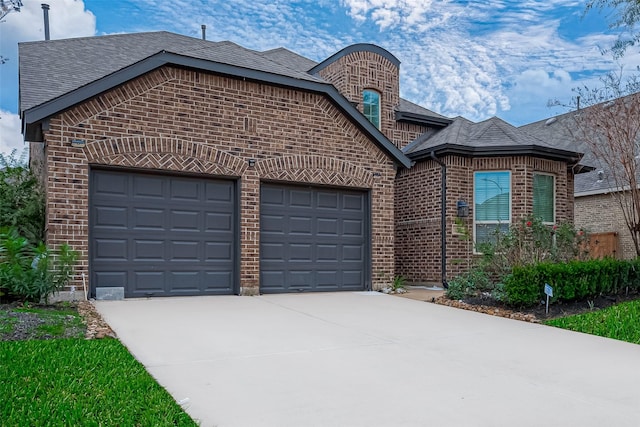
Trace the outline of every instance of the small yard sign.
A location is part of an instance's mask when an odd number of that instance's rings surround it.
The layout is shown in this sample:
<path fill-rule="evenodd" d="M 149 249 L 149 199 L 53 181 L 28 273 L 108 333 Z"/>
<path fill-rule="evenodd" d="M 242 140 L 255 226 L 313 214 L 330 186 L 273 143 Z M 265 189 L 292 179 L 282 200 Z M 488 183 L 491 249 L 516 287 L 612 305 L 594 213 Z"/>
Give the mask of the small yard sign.
<path fill-rule="evenodd" d="M 544 292 L 546 296 L 546 314 L 548 314 L 549 300 L 550 297 L 553 297 L 553 288 L 547 283 L 545 283 L 544 288 Z"/>

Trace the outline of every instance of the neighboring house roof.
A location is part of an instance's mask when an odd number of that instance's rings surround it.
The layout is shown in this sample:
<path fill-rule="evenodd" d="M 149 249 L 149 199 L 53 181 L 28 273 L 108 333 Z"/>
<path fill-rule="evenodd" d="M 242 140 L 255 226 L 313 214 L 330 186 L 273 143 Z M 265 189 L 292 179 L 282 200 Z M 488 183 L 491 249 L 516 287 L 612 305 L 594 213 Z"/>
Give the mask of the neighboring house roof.
<path fill-rule="evenodd" d="M 172 64 L 289 87 L 321 93 L 327 96 L 386 153 L 398 163 L 410 167 L 410 160 L 331 85 L 323 80 L 299 69 L 304 63 L 303 58 L 284 49 L 261 52 L 252 51 L 230 42 L 212 42 L 165 32 L 154 32 L 71 39 L 20 43 L 20 109 L 26 138 L 38 136 L 36 127 L 43 120 L 76 104 L 134 78 L 167 64 Z"/>
<path fill-rule="evenodd" d="M 580 163 L 586 172 L 577 174 L 574 183 L 574 197 L 579 197 L 612 192 L 617 186 L 612 177 L 611 172 L 605 163 L 599 161 L 586 144 L 578 138 L 576 129 L 577 123 L 575 116 L 585 109 L 569 112 L 519 127 L 524 131 L 559 147 L 576 149 L 585 153 Z"/>
<path fill-rule="evenodd" d="M 540 139 L 536 138 L 496 117 L 477 123 L 471 121 L 462 117 L 456 117 L 449 126 L 439 131 L 423 134 L 402 150 L 413 160 L 418 160 L 431 157 L 432 155 L 439 156 L 451 154 L 466 156 L 489 156 L 530 155 L 557 160 L 567 161 L 571 164 L 576 164 L 582 156 L 581 152 L 573 150 L 559 148 Z"/>

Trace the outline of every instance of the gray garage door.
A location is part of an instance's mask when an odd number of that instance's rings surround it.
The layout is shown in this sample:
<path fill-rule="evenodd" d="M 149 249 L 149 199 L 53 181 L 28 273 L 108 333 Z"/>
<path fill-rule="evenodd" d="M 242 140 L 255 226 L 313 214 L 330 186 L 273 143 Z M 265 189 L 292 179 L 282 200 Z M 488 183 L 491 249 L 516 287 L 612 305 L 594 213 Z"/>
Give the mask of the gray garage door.
<path fill-rule="evenodd" d="M 261 201 L 260 290 L 264 293 L 315 291 L 365 290 L 368 253 L 368 194 L 360 191 L 315 188 L 268 184 L 263 184 L 261 190 Z"/>
<path fill-rule="evenodd" d="M 92 288 L 124 288 L 125 297 L 227 294 L 234 293 L 236 277 L 235 208 L 235 185 L 234 181 L 108 170 L 92 170 L 90 185 L 90 267 Z"/>

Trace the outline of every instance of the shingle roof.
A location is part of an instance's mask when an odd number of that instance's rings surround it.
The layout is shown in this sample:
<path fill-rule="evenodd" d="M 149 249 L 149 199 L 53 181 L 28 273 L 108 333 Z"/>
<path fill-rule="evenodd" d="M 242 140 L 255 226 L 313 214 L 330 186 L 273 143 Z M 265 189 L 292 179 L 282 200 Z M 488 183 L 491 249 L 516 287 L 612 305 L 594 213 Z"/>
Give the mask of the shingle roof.
<path fill-rule="evenodd" d="M 519 129 L 496 117 L 477 123 L 471 121 L 462 117 L 456 117 L 449 126 L 437 132 L 423 135 L 405 147 L 403 151 L 412 158 L 421 158 L 431 152 L 440 153 L 456 153 L 464 155 L 502 155 L 531 154 L 546 157 L 577 161 L 580 157 L 580 153 L 572 150 L 560 149 Z"/>
<path fill-rule="evenodd" d="M 291 69 L 306 72 L 315 66 L 317 62 L 295 53 L 285 48 L 276 48 L 268 51 L 260 52 L 259 54 L 271 60 L 282 64 Z"/>
<path fill-rule="evenodd" d="M 21 111 L 37 106 L 138 62 L 155 54 L 164 51 L 182 55 L 290 77 L 303 80 L 321 82 L 322 80 L 305 72 L 290 68 L 258 52 L 247 49 L 230 42 L 212 42 L 162 31 L 158 32 L 112 35 L 106 36 L 19 43 L 20 84 L 21 88 L 20 99 Z"/>
<path fill-rule="evenodd" d="M 400 98 L 399 104 L 396 108 L 396 111 L 406 112 L 431 117 L 445 119 L 449 118 L 421 106 L 405 99 Z"/>
<path fill-rule="evenodd" d="M 342 96 L 334 86 L 318 77 L 299 69 L 305 63 L 301 57 L 285 50 L 259 52 L 247 49 L 230 42 L 212 42 L 165 32 L 154 32 L 23 43 L 19 44 L 20 88 L 20 107 L 25 135 L 35 141 L 42 137 L 39 127 L 41 120 L 80 102 L 163 65 L 170 64 L 230 75 L 321 93 L 327 96 L 385 152 L 398 163 L 410 167 L 410 160 Z"/>
<path fill-rule="evenodd" d="M 576 174 L 574 182 L 574 194 L 587 193 L 602 193 L 610 191 L 611 186 L 608 182 L 607 178 L 609 174 L 602 165 L 591 152 L 586 144 L 578 139 L 575 134 L 575 130 L 576 122 L 574 117 L 577 111 L 573 111 L 529 124 L 521 126 L 520 129 L 540 139 L 543 139 L 553 145 L 559 147 L 583 152 L 584 155 L 580 162 L 581 165 L 594 170 L 590 172 Z M 604 179 L 599 179 L 598 174 L 599 170 L 604 173 Z"/>

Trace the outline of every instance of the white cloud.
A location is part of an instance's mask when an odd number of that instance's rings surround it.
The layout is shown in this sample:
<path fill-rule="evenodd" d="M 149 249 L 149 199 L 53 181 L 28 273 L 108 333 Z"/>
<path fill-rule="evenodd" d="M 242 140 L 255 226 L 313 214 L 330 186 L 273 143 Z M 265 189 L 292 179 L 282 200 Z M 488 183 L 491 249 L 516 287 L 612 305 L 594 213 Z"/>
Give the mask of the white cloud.
<path fill-rule="evenodd" d="M 21 121 L 19 116 L 4 110 L 0 110 L 0 153 L 6 155 L 15 149 L 20 153 L 28 146 L 23 141 L 21 133 Z"/>

